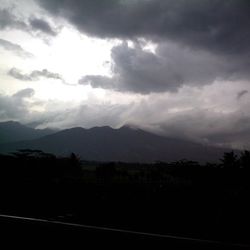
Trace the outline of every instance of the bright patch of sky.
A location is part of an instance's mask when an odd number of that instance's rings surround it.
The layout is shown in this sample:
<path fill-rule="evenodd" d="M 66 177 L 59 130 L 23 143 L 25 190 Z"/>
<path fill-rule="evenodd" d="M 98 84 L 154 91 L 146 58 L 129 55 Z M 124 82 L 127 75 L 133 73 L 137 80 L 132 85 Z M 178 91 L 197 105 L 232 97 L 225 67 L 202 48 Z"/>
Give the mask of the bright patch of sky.
<path fill-rule="evenodd" d="M 64 26 L 57 37 L 51 39 L 49 44 L 38 38 L 33 37 L 26 33 L 21 31 L 0 31 L 0 37 L 3 39 L 19 45 L 25 50 L 34 55 L 34 58 L 20 58 L 8 51 L 0 50 L 2 60 L 0 64 L 2 76 L 6 75 L 6 72 L 13 67 L 20 69 L 24 73 L 28 73 L 34 70 L 41 70 L 45 69 L 60 74 L 65 81 L 64 83 L 59 80 L 43 79 L 38 82 L 34 82 L 26 83 L 11 79 L 10 75 L 1 78 L 2 82 L 0 90 L 9 90 L 6 92 L 14 92 L 18 89 L 29 87 L 35 88 L 36 96 L 44 99 L 48 98 L 52 98 L 65 100 L 70 99 L 79 100 L 86 97 L 86 93 L 93 91 L 98 95 L 102 91 L 92 89 L 87 86 L 81 86 L 77 85 L 78 80 L 84 75 L 91 74 L 106 75 L 110 75 L 110 58 L 111 48 L 119 41 L 114 41 L 91 38 L 81 34 L 69 26 Z M 69 85 L 76 85 L 74 86 L 66 86 Z"/>

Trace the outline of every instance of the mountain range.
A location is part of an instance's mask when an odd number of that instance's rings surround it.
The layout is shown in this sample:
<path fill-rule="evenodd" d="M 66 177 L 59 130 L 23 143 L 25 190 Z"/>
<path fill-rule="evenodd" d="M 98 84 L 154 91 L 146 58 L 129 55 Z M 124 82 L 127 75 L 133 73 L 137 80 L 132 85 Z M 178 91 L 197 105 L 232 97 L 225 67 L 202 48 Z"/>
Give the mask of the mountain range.
<path fill-rule="evenodd" d="M 0 122 L 0 143 L 6 143 L 19 141 L 36 139 L 53 133 L 56 131 L 49 129 L 35 129 L 28 126 L 26 126 L 14 121 L 9 121 L 5 122 Z"/>
<path fill-rule="evenodd" d="M 192 142 L 173 138 L 169 138 L 153 134 L 140 129 L 136 129 L 125 126 L 118 129 L 114 129 L 106 126 L 102 127 L 95 127 L 88 129 L 77 127 L 63 130 L 55 132 L 49 129 L 40 130 L 27 127 L 17 122 L 8 121 L 0 124 L 0 152 L 7 153 L 15 151 L 19 149 L 36 149 L 62 156 L 67 155 L 73 152 L 85 160 L 100 161 L 147 162 L 163 161 L 170 162 L 186 159 L 196 161 L 203 163 L 208 161 L 211 162 L 217 162 L 222 156 L 225 151 L 230 151 L 227 149 L 207 146 Z"/>

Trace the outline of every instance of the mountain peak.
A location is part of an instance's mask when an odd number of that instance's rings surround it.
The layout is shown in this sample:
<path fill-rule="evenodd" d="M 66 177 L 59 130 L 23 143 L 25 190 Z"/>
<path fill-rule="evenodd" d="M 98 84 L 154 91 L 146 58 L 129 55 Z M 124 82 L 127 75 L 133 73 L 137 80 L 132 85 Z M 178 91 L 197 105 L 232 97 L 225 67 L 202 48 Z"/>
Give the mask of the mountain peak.
<path fill-rule="evenodd" d="M 112 127 L 108 126 L 96 126 L 89 129 L 90 130 L 114 130 Z"/>

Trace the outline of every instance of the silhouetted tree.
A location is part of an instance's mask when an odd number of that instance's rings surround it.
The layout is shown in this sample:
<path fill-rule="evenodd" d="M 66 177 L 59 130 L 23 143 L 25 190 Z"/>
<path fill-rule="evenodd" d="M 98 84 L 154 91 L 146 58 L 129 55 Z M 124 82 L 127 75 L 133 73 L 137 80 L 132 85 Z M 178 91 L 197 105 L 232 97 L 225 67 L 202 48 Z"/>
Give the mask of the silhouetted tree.
<path fill-rule="evenodd" d="M 18 158 L 23 158 L 36 157 L 38 158 L 43 157 L 41 158 L 48 157 L 54 157 L 54 155 L 46 153 L 45 153 L 41 150 L 25 149 L 20 149 L 16 151 L 11 154 Z"/>
<path fill-rule="evenodd" d="M 70 158 L 70 162 L 72 167 L 76 167 L 76 168 L 80 166 L 81 165 L 81 161 L 79 155 L 78 157 L 75 153 L 71 153 Z"/>
<path fill-rule="evenodd" d="M 232 152 L 225 152 L 222 159 L 221 160 L 223 167 L 230 168 L 230 169 L 232 168 L 236 168 L 238 165 L 238 156 L 233 152 L 235 151 L 230 151 Z"/>
<path fill-rule="evenodd" d="M 250 152 L 246 150 L 242 152 L 241 153 L 239 161 L 241 166 L 241 167 L 246 169 L 250 167 Z"/>

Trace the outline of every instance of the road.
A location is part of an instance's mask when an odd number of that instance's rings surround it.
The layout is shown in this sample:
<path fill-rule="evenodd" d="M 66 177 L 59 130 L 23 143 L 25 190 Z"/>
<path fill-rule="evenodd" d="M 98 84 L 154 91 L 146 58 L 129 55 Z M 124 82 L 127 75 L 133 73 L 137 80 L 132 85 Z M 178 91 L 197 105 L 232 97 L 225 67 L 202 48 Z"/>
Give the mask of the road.
<path fill-rule="evenodd" d="M 22 217 L 2 214 L 0 217 L 1 243 L 5 242 L 10 246 L 16 244 L 20 247 L 26 247 L 30 246 L 36 249 L 39 246 L 56 248 L 63 247 L 67 249 L 74 249 L 80 247 L 85 249 L 102 248 L 116 249 L 132 247 L 138 246 L 140 249 L 146 247 L 150 249 L 232 249 L 250 249 L 250 246 L 238 244 L 233 245 L 214 241 L 205 240 L 165 235 L 145 233 L 119 229 L 76 224 L 54 220 L 50 220 L 35 218 Z"/>

